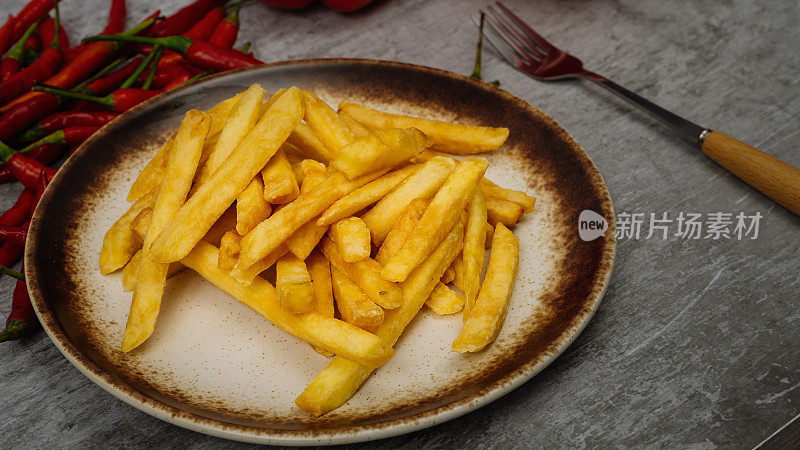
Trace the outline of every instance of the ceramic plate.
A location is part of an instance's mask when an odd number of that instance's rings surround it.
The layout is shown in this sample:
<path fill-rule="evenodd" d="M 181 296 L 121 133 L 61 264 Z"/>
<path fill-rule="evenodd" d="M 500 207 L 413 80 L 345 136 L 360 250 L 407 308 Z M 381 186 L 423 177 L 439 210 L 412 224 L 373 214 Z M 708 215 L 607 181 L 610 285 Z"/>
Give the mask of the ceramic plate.
<path fill-rule="evenodd" d="M 114 120 L 84 144 L 59 171 L 34 214 L 27 246 L 26 269 L 32 301 L 45 330 L 62 353 L 91 380 L 130 405 L 179 426 L 225 438 L 259 443 L 299 445 L 357 442 L 406 433 L 458 417 L 504 395 L 542 370 L 574 340 L 594 313 L 608 283 L 615 251 L 613 208 L 604 181 L 585 151 L 553 120 L 533 106 L 493 86 L 449 72 L 406 64 L 365 60 L 312 60 L 281 63 L 220 75 L 155 98 Z M 190 108 L 205 109 L 253 84 L 258 82 L 270 92 L 293 85 L 315 91 L 333 106 L 344 98 L 386 110 L 472 124 L 509 127 L 511 136 L 501 149 L 486 155 L 491 164 L 486 177 L 506 187 L 525 190 L 537 196 L 536 209 L 513 230 L 521 243 L 519 274 L 504 326 L 496 341 L 479 354 L 463 355 L 448 350 L 462 323 L 460 315 L 439 317 L 426 309 L 414 320 L 396 345 L 396 355 L 370 378 L 346 405 L 317 419 L 296 407 L 293 400 L 329 361 L 189 270 L 169 279 L 154 335 L 130 355 L 118 351 L 132 295 L 122 291 L 120 272 L 104 277 L 98 270 L 98 257 L 104 232 L 128 206 L 124 198 L 134 178 Z M 607 218 L 611 226 L 605 237 L 587 242 L 580 239 L 576 228 L 581 210 L 592 210 Z"/>

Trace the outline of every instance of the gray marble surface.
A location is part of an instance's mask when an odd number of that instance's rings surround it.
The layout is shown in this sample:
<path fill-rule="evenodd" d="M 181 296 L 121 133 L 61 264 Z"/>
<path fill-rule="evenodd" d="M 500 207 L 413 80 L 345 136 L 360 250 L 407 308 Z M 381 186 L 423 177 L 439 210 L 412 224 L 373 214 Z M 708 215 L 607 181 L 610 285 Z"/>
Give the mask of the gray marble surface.
<path fill-rule="evenodd" d="M 538 106 L 557 120 L 588 150 L 607 182 L 618 213 L 761 213 L 758 240 L 621 239 L 612 281 L 595 318 L 571 347 L 546 370 L 507 396 L 479 410 L 445 424 L 411 434 L 360 446 L 366 448 L 688 447 L 752 447 L 800 412 L 800 276 L 800 219 L 748 187 L 658 123 L 594 87 L 576 82 L 544 83 L 526 79 L 487 50 L 484 61 L 485 78 L 500 80 L 504 89 Z M 800 3 L 793 1 L 752 2 L 745 0 L 671 1 L 646 0 L 542 1 L 506 1 L 545 35 L 583 59 L 587 66 L 701 124 L 724 131 L 800 167 L 797 139 L 800 135 Z M 123 404 L 85 378 L 65 360 L 41 330 L 23 341 L 0 344 L 0 401 L 4 414 L 0 429 L 4 443 L 12 447 L 229 447 L 237 444 L 180 429 Z M 252 41 L 257 56 L 267 61 L 317 57 L 358 57 L 405 61 L 470 74 L 476 31 L 467 18 L 487 1 L 380 0 L 363 12 L 342 16 L 317 5 L 297 14 L 251 4 L 244 7 L 240 42 Z M 73 37 L 84 36 L 103 27 L 107 2 L 63 0 L 62 17 Z M 129 20 L 139 19 L 157 7 L 171 13 L 185 0 L 129 0 Z M 4 318 L 10 308 L 11 279 L 0 278 L 0 313 Z M 0 184 L 0 209 L 10 206 L 20 187 Z M 2 0 L 0 13 L 17 12 L 25 0 Z"/>

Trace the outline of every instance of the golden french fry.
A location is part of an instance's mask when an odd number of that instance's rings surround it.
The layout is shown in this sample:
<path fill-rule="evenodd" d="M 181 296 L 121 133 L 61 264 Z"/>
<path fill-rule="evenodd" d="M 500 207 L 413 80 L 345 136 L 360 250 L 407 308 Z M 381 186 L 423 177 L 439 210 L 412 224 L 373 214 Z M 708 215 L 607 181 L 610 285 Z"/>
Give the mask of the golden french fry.
<path fill-rule="evenodd" d="M 429 200 L 425 198 L 416 198 L 409 203 L 387 235 L 377 253 L 375 259 L 382 267 L 397 253 L 408 238 L 411 232 L 423 214 L 429 203 Z"/>
<path fill-rule="evenodd" d="M 487 222 L 485 225 L 486 230 L 485 247 L 485 248 L 489 248 L 491 244 L 493 237 L 494 231 L 494 227 L 490 224 Z"/>
<path fill-rule="evenodd" d="M 374 303 L 361 288 L 340 271 L 332 266 L 333 291 L 338 310 L 343 320 L 367 331 L 374 332 L 384 320 L 384 313 L 383 309 Z"/>
<path fill-rule="evenodd" d="M 337 319 L 314 312 L 306 314 L 292 314 L 282 309 L 278 299 L 276 290 L 269 282 L 257 276 L 249 286 L 245 286 L 233 279 L 226 271 L 219 269 L 218 262 L 217 248 L 201 240 L 181 262 L 185 265 L 213 284 L 260 314 L 285 331 L 311 344 L 325 349 L 350 360 L 356 361 L 369 367 L 378 367 L 390 359 L 394 350 L 381 339 L 374 335 Z"/>
<path fill-rule="evenodd" d="M 524 213 L 523 206 L 512 201 L 490 195 L 485 195 L 485 200 L 489 224 L 503 223 L 506 227 L 512 227 L 523 217 Z"/>
<path fill-rule="evenodd" d="M 122 273 L 123 277 L 122 282 L 124 291 L 133 291 L 135 287 L 136 283 L 139 265 L 142 260 L 143 251 L 140 248 L 133 256 L 123 269 Z M 174 263 L 170 263 L 167 272 L 166 278 L 168 279 L 182 270 L 185 266 L 178 262 Z"/>
<path fill-rule="evenodd" d="M 480 288 L 480 277 L 485 255 L 485 248 L 487 212 L 482 184 L 476 187 L 473 196 L 468 206 L 468 218 L 465 231 L 464 244 L 462 251 L 464 284 L 466 301 L 464 308 L 465 313 L 463 317 L 466 318 L 468 312 L 474 304 Z"/>
<path fill-rule="evenodd" d="M 305 178 L 308 176 L 313 176 L 315 180 L 320 180 L 326 178 L 328 174 L 326 166 L 318 161 L 311 159 L 304 159 L 292 166 L 297 182 L 301 185 L 300 189 L 301 193 L 304 193 L 317 184 L 311 183 L 305 183 Z"/>
<path fill-rule="evenodd" d="M 206 183 L 182 206 L 170 223 L 154 242 L 152 250 L 153 259 L 162 262 L 170 262 L 178 260 L 187 254 L 206 233 L 211 226 L 243 190 L 277 150 L 302 117 L 303 111 L 298 88 L 290 88 L 264 114 L 257 124 Z M 252 258 L 249 262 L 248 267 L 254 263 L 261 258 Z M 263 256 L 270 252 L 264 252 Z"/>
<path fill-rule="evenodd" d="M 143 243 L 152 218 L 152 208 L 146 208 L 138 213 L 131 222 L 130 226 L 139 242 Z"/>
<path fill-rule="evenodd" d="M 354 140 L 353 134 L 345 125 L 334 110 L 313 93 L 303 89 L 302 94 L 305 110 L 305 121 L 313 130 L 319 139 L 327 149 L 329 155 L 336 155 L 340 148 L 348 144 Z"/>
<path fill-rule="evenodd" d="M 355 103 L 341 102 L 338 110 L 347 112 L 357 121 L 372 130 L 380 130 L 394 128 L 417 128 L 433 141 L 432 149 L 452 154 L 465 155 L 485 152 L 493 150 L 501 146 L 509 135 L 509 129 L 467 125 L 387 113 L 375 110 Z"/>
<path fill-rule="evenodd" d="M 314 299 L 314 311 L 319 314 L 329 317 L 334 317 L 335 312 L 334 300 L 332 290 L 332 279 L 330 263 L 318 249 L 311 253 L 306 261 L 307 267 L 312 280 L 312 284 Z M 322 355 L 329 358 L 334 356 L 334 354 L 324 349 L 312 345 L 313 349 Z"/>
<path fill-rule="evenodd" d="M 169 264 L 155 262 L 151 257 L 152 244 L 155 238 L 184 203 L 199 163 L 200 155 L 211 124 L 211 117 L 206 113 L 196 110 L 190 110 L 185 115 L 168 156 L 164 178 L 159 188 L 147 234 L 144 241 L 142 259 L 137 272 L 137 278 L 121 348 L 123 352 L 128 352 L 144 342 L 153 332 L 159 311 L 167 275 Z"/>
<path fill-rule="evenodd" d="M 308 124 L 301 122 L 297 126 L 288 139 L 288 142 L 294 145 L 304 156 L 327 164 L 333 158 L 333 154 L 326 148 Z"/>
<path fill-rule="evenodd" d="M 130 207 L 109 229 L 104 236 L 99 261 L 101 274 L 109 274 L 123 267 L 141 246 L 141 241 L 130 226 L 132 221 L 141 211 L 154 205 L 158 190 L 153 190 L 135 201 Z"/>
<path fill-rule="evenodd" d="M 277 260 L 289 252 L 289 249 L 284 245 L 280 245 L 277 249 L 272 252 L 262 259 L 255 263 L 246 270 L 239 274 L 240 278 L 239 282 L 245 285 L 248 285 L 252 283 L 253 279 L 269 268 L 276 264 Z"/>
<path fill-rule="evenodd" d="M 338 111 L 338 114 L 341 120 L 354 136 L 354 137 L 358 138 L 363 137 L 369 134 L 370 130 L 363 125 L 356 121 L 350 114 L 345 111 Z"/>
<path fill-rule="evenodd" d="M 386 311 L 383 323 L 378 328 L 375 334 L 387 343 L 394 344 L 407 326 L 420 310 L 444 272 L 460 249 L 464 226 L 459 222 L 428 258 L 412 272 L 403 284 L 403 297 L 402 306 L 395 310 Z M 321 371 L 295 401 L 296 405 L 317 417 L 342 405 L 354 394 L 372 372 L 371 368 L 344 357 L 337 356 Z"/>
<path fill-rule="evenodd" d="M 341 147 L 330 164 L 330 168 L 342 172 L 350 179 L 381 169 L 390 169 L 408 161 L 430 144 L 427 139 L 419 130 L 390 129 L 388 130 L 379 130 Z"/>
<path fill-rule="evenodd" d="M 237 217 L 236 230 L 239 235 L 243 235 L 247 233 L 259 223 L 267 218 L 271 213 L 271 208 L 264 198 L 264 187 L 260 176 L 256 175 L 241 194 L 237 197 L 236 204 L 236 211 Z"/>
<path fill-rule="evenodd" d="M 466 278 L 464 268 L 463 260 L 463 256 L 460 252 L 454 261 L 451 267 L 454 273 L 453 286 L 462 292 L 462 293 L 466 291 L 467 287 Z"/>
<path fill-rule="evenodd" d="M 382 244 L 387 235 L 407 205 L 416 198 L 432 198 L 452 172 L 455 164 L 450 158 L 434 158 L 427 162 L 415 173 L 402 182 L 399 186 L 388 194 L 361 217 L 367 225 L 371 232 L 373 241 L 376 245 Z"/>
<path fill-rule="evenodd" d="M 452 344 L 452 352 L 476 352 L 482 349 L 496 338 L 503 324 L 516 277 L 519 259 L 519 243 L 513 234 L 501 223 L 496 227 L 485 277 L 476 301 L 468 313 L 462 329 Z"/>
<path fill-rule="evenodd" d="M 316 222 L 320 225 L 329 225 L 339 220 L 346 218 L 355 214 L 367 207 L 375 203 L 385 196 L 395 188 L 404 180 L 420 169 L 422 165 L 411 165 L 388 173 L 343 197 L 330 206 Z"/>
<path fill-rule="evenodd" d="M 523 209 L 525 213 L 531 213 L 534 209 L 536 201 L 535 197 L 530 196 L 524 192 L 504 188 L 485 178 L 481 180 L 481 186 L 485 194 L 495 197 L 504 199 L 519 204 Z"/>
<path fill-rule="evenodd" d="M 435 313 L 438 315 L 446 315 L 455 314 L 463 309 L 465 302 L 465 298 L 449 288 L 441 282 L 437 283 L 425 304 Z"/>
<path fill-rule="evenodd" d="M 489 162 L 481 158 L 466 158 L 456 167 L 441 188 L 436 194 L 410 235 L 399 251 L 388 261 L 381 271 L 381 275 L 385 280 L 400 282 L 404 280 L 412 270 L 428 256 L 459 219 L 464 208 L 486 170 Z"/>
<path fill-rule="evenodd" d="M 223 235 L 220 243 L 218 265 L 220 269 L 226 270 L 230 271 L 235 265 L 240 251 L 240 244 L 241 236 L 234 230 L 230 230 Z"/>
<path fill-rule="evenodd" d="M 320 248 L 330 262 L 332 266 L 343 272 L 349 279 L 353 281 L 377 304 L 386 309 L 393 309 L 400 306 L 402 298 L 402 291 L 398 284 L 387 281 L 380 276 L 381 267 L 378 263 L 370 258 L 363 259 L 355 262 L 345 262 L 337 246 L 327 237 L 320 242 Z"/>
<path fill-rule="evenodd" d="M 446 285 L 450 283 L 454 280 L 455 276 L 455 272 L 453 268 L 452 267 L 448 267 L 441 279 L 440 282 Z"/>
<path fill-rule="evenodd" d="M 329 226 L 319 226 L 314 219 L 301 226 L 297 231 L 287 238 L 285 244 L 293 254 L 304 261 L 311 253 L 328 230 Z M 303 182 L 300 190 L 305 195 L 328 177 L 327 171 L 320 170 L 312 164 L 306 164 L 307 173 L 303 177 Z"/>
<path fill-rule="evenodd" d="M 377 172 L 348 182 L 344 175 L 339 173 L 333 173 L 309 192 L 300 195 L 297 199 L 278 210 L 255 228 L 242 239 L 242 249 L 238 264 L 231 273 L 233 277 L 245 283 L 244 272 L 257 261 L 273 251 L 302 226 L 314 219 L 338 199 L 355 189 L 379 177 L 383 173 Z"/>
<path fill-rule="evenodd" d="M 282 147 L 273 156 L 261 171 L 261 176 L 263 180 L 263 198 L 266 202 L 274 204 L 283 204 L 291 202 L 299 196 L 299 186 L 292 168 Z"/>
<path fill-rule="evenodd" d="M 357 217 L 349 217 L 349 218 L 341 220 L 331 225 L 328 235 L 338 248 L 342 257 L 345 262 L 355 262 L 364 259 L 369 258 L 371 250 L 369 230 L 361 219 Z"/>
<path fill-rule="evenodd" d="M 259 84 L 252 84 L 244 93 L 231 109 L 216 144 L 210 153 L 198 176 L 195 184 L 199 187 L 208 181 L 216 171 L 253 128 L 260 117 L 260 106 L 266 92 Z"/>
<path fill-rule="evenodd" d="M 314 296 L 313 292 L 312 281 L 306 266 L 305 262 L 299 259 L 292 254 L 289 253 L 278 259 L 276 267 L 276 287 L 281 308 L 291 313 L 296 314 L 308 313 L 314 310 Z"/>

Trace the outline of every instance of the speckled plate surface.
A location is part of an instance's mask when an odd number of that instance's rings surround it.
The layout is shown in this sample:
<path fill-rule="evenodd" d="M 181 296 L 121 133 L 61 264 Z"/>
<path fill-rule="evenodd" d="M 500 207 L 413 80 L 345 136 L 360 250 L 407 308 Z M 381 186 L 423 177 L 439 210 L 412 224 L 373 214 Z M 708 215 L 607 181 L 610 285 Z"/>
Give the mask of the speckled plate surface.
<path fill-rule="evenodd" d="M 387 437 L 427 427 L 460 416 L 506 394 L 542 370 L 568 346 L 590 320 L 608 284 L 615 251 L 613 208 L 604 181 L 586 153 L 561 127 L 535 107 L 495 87 L 456 74 L 413 65 L 365 60 L 313 60 L 282 63 L 221 75 L 157 97 L 113 121 L 83 145 L 57 174 L 35 213 L 26 250 L 26 269 L 32 300 L 45 330 L 62 353 L 86 376 L 112 394 L 140 410 L 183 427 L 226 438 L 252 442 L 302 445 L 355 442 Z M 205 109 L 257 82 L 271 92 L 293 85 L 313 90 L 333 106 L 344 98 L 388 110 L 468 123 L 509 127 L 510 139 L 499 151 L 486 155 L 491 164 L 486 176 L 504 186 L 530 191 L 538 198 L 535 212 L 526 216 L 514 231 L 521 243 L 519 274 L 504 327 L 496 341 L 480 354 L 454 354 L 448 350 L 461 325 L 461 315 L 439 317 L 425 309 L 396 344 L 396 356 L 376 372 L 346 405 L 317 419 L 297 408 L 293 401 L 328 360 L 187 269 L 169 280 L 155 333 L 140 349 L 125 355 L 119 349 L 131 295 L 122 290 L 120 272 L 103 277 L 97 264 L 103 233 L 127 207 L 125 196 L 135 176 L 191 108 Z M 607 218 L 611 226 L 605 237 L 584 243 L 576 233 L 579 212 L 588 208 Z"/>

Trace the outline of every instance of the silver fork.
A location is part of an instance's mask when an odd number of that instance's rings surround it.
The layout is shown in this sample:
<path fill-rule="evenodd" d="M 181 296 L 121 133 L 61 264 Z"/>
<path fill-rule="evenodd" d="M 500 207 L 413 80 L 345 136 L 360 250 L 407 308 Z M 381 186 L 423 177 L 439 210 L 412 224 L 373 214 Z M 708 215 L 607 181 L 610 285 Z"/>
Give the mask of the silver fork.
<path fill-rule="evenodd" d="M 744 181 L 800 217 L 800 170 L 743 142 L 737 140 L 721 132 L 702 127 L 667 110 L 602 76 L 584 69 L 581 60 L 554 46 L 535 31 L 502 3 L 496 2 L 497 8 L 491 5 L 487 7 L 488 12 L 485 16 L 488 27 L 482 33 L 504 59 L 515 68 L 533 78 L 543 80 L 554 80 L 568 78 L 580 78 L 589 80 L 631 102 L 664 122 L 697 144 L 706 155 Z M 472 20 L 479 27 L 479 20 L 473 15 Z"/>

